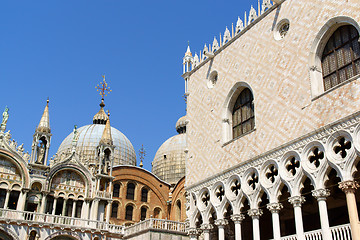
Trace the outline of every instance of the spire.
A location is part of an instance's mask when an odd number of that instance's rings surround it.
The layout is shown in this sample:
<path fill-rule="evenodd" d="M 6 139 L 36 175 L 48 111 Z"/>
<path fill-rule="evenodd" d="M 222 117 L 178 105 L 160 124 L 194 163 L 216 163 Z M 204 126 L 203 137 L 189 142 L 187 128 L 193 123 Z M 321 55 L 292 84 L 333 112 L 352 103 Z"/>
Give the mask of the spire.
<path fill-rule="evenodd" d="M 113 145 L 113 142 L 111 132 L 110 120 L 109 118 L 110 114 L 108 110 L 108 116 L 107 114 L 108 119 L 107 119 L 103 133 L 103 134 L 99 143 L 101 144 L 108 145 Z"/>
<path fill-rule="evenodd" d="M 189 41 L 188 44 L 187 50 L 185 54 L 185 56 L 192 56 L 192 54 L 190 50 Z"/>
<path fill-rule="evenodd" d="M 47 99 L 47 103 L 42 116 L 39 124 L 37 128 L 36 127 L 36 132 L 49 133 L 51 133 L 49 118 L 49 99 Z"/>

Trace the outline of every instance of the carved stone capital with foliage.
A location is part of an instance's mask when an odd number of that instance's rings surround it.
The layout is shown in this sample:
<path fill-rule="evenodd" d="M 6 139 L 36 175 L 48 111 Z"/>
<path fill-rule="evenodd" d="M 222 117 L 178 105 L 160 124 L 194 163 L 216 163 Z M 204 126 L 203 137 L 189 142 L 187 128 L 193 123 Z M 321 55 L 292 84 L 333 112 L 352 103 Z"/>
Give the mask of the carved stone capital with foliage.
<path fill-rule="evenodd" d="M 301 205 L 305 202 L 305 198 L 302 196 L 292 196 L 294 197 L 290 197 L 288 200 L 290 204 L 291 203 L 293 206 L 294 207 L 301 207 Z"/>
<path fill-rule="evenodd" d="M 264 212 L 260 209 L 249 209 L 248 211 L 248 215 L 253 218 L 259 218 L 263 213 Z"/>
<path fill-rule="evenodd" d="M 360 186 L 359 185 L 356 181 L 352 180 L 347 180 L 349 181 L 344 181 L 339 183 L 339 187 L 345 194 L 350 193 L 355 193 L 356 189 Z"/>
<path fill-rule="evenodd" d="M 210 230 L 212 230 L 214 228 L 212 224 L 203 224 L 202 223 L 201 228 L 203 231 L 204 232 L 210 232 Z"/>
<path fill-rule="evenodd" d="M 241 214 L 235 214 L 231 216 L 231 220 L 236 224 L 241 224 L 241 222 L 245 219 L 245 215 Z"/>
<path fill-rule="evenodd" d="M 270 203 L 268 204 L 267 205 L 267 209 L 272 213 L 279 213 L 279 212 L 283 207 L 284 206 L 280 203 Z"/>
<path fill-rule="evenodd" d="M 330 196 L 330 191 L 327 189 L 316 189 L 318 190 L 313 190 L 312 192 L 312 196 L 316 198 L 319 201 L 326 200 L 327 197 Z"/>
<path fill-rule="evenodd" d="M 214 222 L 216 226 L 221 227 L 223 227 L 228 224 L 228 221 L 225 219 L 216 219 L 218 220 L 214 220 L 216 221 Z"/>
<path fill-rule="evenodd" d="M 199 233 L 199 231 L 195 228 L 190 228 L 186 230 L 188 231 L 187 232 L 188 236 L 193 237 L 197 237 Z"/>

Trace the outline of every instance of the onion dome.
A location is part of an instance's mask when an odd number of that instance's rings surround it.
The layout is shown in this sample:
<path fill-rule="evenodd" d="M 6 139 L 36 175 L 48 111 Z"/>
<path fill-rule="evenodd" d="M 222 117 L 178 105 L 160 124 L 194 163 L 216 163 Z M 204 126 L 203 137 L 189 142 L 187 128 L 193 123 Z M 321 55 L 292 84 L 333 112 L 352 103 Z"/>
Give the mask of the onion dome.
<path fill-rule="evenodd" d="M 176 184 L 185 174 L 185 164 L 186 136 L 186 126 L 187 122 L 185 116 L 178 120 L 176 124 L 176 128 L 179 134 L 170 138 L 163 143 L 158 150 L 156 154 L 152 163 L 152 172 L 158 177 L 166 182 L 170 184 Z"/>
<path fill-rule="evenodd" d="M 114 161 L 113 166 L 122 165 L 136 165 L 136 153 L 131 143 L 125 135 L 115 128 L 111 127 L 108 116 L 103 109 L 105 105 L 102 99 L 100 111 L 93 117 L 93 124 L 84 126 L 77 129 L 77 139 L 75 150 L 81 162 L 87 164 L 96 163 L 97 153 L 97 148 L 102 140 L 106 144 L 115 146 L 113 156 Z M 73 144 L 74 132 L 72 132 L 62 142 L 56 154 L 58 158 L 62 159 L 70 155 L 72 151 Z"/>
<path fill-rule="evenodd" d="M 49 100 L 47 100 L 47 104 L 45 108 L 42 116 L 38 126 L 36 129 L 36 132 L 49 133 L 51 133 L 49 118 Z"/>

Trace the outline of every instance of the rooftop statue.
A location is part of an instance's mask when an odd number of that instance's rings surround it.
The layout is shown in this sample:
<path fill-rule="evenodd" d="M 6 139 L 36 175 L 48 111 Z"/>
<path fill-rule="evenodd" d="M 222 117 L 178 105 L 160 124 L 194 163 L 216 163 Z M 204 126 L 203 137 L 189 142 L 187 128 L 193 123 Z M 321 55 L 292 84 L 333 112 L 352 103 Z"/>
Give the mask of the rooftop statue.
<path fill-rule="evenodd" d="M 8 110 L 9 112 L 9 108 L 6 106 L 4 111 L 2 115 L 3 117 L 0 127 L 1 132 L 4 132 L 6 129 L 6 125 L 9 117 Z"/>

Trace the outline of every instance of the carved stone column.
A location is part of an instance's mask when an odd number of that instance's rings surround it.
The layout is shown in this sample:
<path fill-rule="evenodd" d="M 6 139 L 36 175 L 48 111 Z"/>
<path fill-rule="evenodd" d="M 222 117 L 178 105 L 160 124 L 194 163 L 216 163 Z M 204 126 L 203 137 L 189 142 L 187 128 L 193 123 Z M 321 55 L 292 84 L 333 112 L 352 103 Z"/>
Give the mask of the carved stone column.
<path fill-rule="evenodd" d="M 199 233 L 197 229 L 195 228 L 189 228 L 187 231 L 189 238 L 189 240 L 197 240 L 197 237 Z"/>
<path fill-rule="evenodd" d="M 74 198 L 73 200 L 72 213 L 71 217 L 74 218 L 76 213 L 76 202 L 77 202 Z"/>
<path fill-rule="evenodd" d="M 109 223 L 111 211 L 111 206 L 112 200 L 108 200 L 107 206 L 106 209 L 106 222 Z"/>
<path fill-rule="evenodd" d="M 19 197 L 17 203 L 16 210 L 21 210 L 21 209 L 23 198 L 24 194 L 23 196 L 23 191 L 20 191 Z"/>
<path fill-rule="evenodd" d="M 52 211 L 52 215 L 55 215 L 57 202 L 58 197 L 56 197 L 54 196 L 53 206 Z"/>
<path fill-rule="evenodd" d="M 293 205 L 295 218 L 296 232 L 297 236 L 297 240 L 303 240 L 305 239 L 304 236 L 303 221 L 302 216 L 301 205 L 305 202 L 305 198 L 302 196 L 293 196 L 288 199 L 289 202 Z"/>
<path fill-rule="evenodd" d="M 215 224 L 218 228 L 218 240 L 225 240 L 225 233 L 224 229 L 225 227 L 228 223 L 229 222 L 225 219 L 219 219 L 215 220 Z"/>
<path fill-rule="evenodd" d="M 11 191 L 11 189 L 6 189 L 6 194 L 4 206 L 3 208 L 6 209 L 8 208 L 8 204 Z"/>
<path fill-rule="evenodd" d="M 42 192 L 42 198 L 40 210 L 40 213 L 45 213 L 46 205 L 47 194 L 46 192 Z"/>
<path fill-rule="evenodd" d="M 276 240 L 280 240 L 281 236 L 280 225 L 279 212 L 283 207 L 284 206 L 280 203 L 269 203 L 268 205 L 267 203 L 267 208 L 272 214 L 273 235 L 273 238 Z"/>
<path fill-rule="evenodd" d="M 327 189 L 318 189 L 312 191 L 312 195 L 316 198 L 318 202 L 320 219 L 321 226 L 323 238 L 323 240 L 330 240 L 332 239 L 329 224 L 327 208 L 326 199 L 330 194 L 330 191 Z"/>
<path fill-rule="evenodd" d="M 210 240 L 210 232 L 213 228 L 213 225 L 211 224 L 203 224 L 202 223 L 201 228 L 204 234 L 204 240 Z"/>
<path fill-rule="evenodd" d="M 245 219 L 245 215 L 241 214 L 235 214 L 231 216 L 231 220 L 234 222 L 235 228 L 235 240 L 241 240 L 241 224 L 244 219 Z"/>
<path fill-rule="evenodd" d="M 69 199 L 65 198 L 64 197 L 63 203 L 62 212 L 62 216 L 65 216 L 66 214 L 66 210 L 67 200 Z"/>
<path fill-rule="evenodd" d="M 260 240 L 260 232 L 259 219 L 263 212 L 261 209 L 249 209 L 248 211 L 248 215 L 252 218 L 253 230 L 253 239 L 256 240 Z"/>
<path fill-rule="evenodd" d="M 356 181 L 352 181 L 350 180 L 348 181 L 344 181 L 339 183 L 339 188 L 346 194 L 346 198 L 348 211 L 352 237 L 353 240 L 360 240 L 360 231 L 358 214 L 356 200 L 355 196 L 355 192 L 359 185 Z"/>

